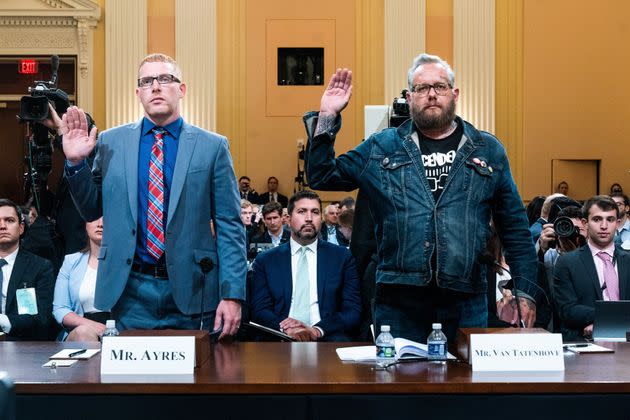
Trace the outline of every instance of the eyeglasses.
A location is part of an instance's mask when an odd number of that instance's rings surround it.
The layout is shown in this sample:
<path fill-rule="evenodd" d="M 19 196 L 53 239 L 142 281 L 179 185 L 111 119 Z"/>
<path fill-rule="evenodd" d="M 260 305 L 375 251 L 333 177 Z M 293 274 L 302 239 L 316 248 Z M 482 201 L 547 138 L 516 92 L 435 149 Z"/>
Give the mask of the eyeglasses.
<path fill-rule="evenodd" d="M 181 83 L 179 79 L 174 76 L 170 74 L 162 74 L 155 76 L 148 76 L 137 79 L 138 87 L 143 88 L 147 88 L 153 85 L 153 81 L 156 80 L 161 85 L 167 84 L 175 82 L 177 83 Z"/>
<path fill-rule="evenodd" d="M 443 96 L 447 94 L 452 87 L 450 84 L 442 83 L 436 83 L 432 85 L 428 84 L 416 85 L 412 87 L 412 92 L 416 93 L 422 97 L 428 95 L 431 89 L 433 88 L 437 95 Z"/>

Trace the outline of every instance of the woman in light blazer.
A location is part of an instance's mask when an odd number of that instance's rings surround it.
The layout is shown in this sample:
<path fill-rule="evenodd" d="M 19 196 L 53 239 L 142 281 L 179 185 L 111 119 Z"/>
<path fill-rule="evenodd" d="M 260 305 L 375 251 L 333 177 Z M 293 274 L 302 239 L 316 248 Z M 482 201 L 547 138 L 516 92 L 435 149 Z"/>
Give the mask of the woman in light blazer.
<path fill-rule="evenodd" d="M 96 284 L 96 275 L 98 264 L 98 256 L 101 244 L 103 226 L 101 217 L 95 221 L 86 223 L 86 230 L 89 244 L 80 252 L 66 255 L 56 281 L 53 305 L 53 315 L 57 322 L 65 329 L 60 336 L 61 341 L 98 341 L 105 328 L 105 322 L 110 313 L 99 311 L 94 307 L 94 295 Z"/>

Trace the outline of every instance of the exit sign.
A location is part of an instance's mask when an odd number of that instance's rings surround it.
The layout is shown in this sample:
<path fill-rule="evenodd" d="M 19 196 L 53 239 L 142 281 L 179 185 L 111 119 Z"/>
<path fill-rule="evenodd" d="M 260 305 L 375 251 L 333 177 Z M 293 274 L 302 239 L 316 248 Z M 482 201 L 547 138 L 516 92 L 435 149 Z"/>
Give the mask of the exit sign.
<path fill-rule="evenodd" d="M 18 64 L 18 73 L 21 74 L 37 74 L 38 72 L 38 64 L 36 60 L 30 59 L 21 59 Z"/>

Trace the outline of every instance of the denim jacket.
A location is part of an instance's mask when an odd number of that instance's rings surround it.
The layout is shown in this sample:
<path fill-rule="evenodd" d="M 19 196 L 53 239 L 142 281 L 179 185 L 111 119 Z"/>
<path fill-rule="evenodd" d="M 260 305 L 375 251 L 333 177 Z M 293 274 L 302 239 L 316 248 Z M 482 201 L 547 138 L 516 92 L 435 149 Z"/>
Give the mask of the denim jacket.
<path fill-rule="evenodd" d="M 370 210 L 374 219 L 378 253 L 377 282 L 423 286 L 428 284 L 434 276 L 439 287 L 467 293 L 483 293 L 487 291 L 486 267 L 479 259 L 491 234 L 489 223 L 492 216 L 498 229 L 505 251 L 505 255 L 518 289 L 536 299 L 540 293 L 535 281 L 537 261 L 524 207 L 511 174 L 505 149 L 493 135 L 476 129 L 470 124 L 457 117 L 458 124 L 464 124 L 464 133 L 440 198 L 435 201 L 426 177 L 420 151 L 414 142 L 413 136 L 417 136 L 412 121 L 408 120 L 397 128 L 389 128 L 373 135 L 349 152 L 335 158 L 334 139 L 342 124 L 339 116 L 333 129 L 314 138 L 309 136 L 304 165 L 311 188 L 322 190 L 351 190 L 358 187 L 367 192 Z M 312 111 L 303 117 L 308 132 L 313 133 L 318 114 Z M 436 252 L 436 273 L 431 272 L 431 257 Z"/>

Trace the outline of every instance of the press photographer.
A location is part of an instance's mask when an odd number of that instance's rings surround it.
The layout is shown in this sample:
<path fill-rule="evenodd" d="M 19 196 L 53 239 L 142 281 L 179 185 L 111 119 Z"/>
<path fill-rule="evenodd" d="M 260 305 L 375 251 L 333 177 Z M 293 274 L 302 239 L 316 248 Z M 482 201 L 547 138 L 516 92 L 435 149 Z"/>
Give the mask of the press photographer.
<path fill-rule="evenodd" d="M 56 150 L 63 154 L 61 143 L 61 134 L 63 134 L 63 125 L 60 118 L 70 105 L 68 94 L 57 87 L 59 63 L 59 57 L 54 55 L 51 59 L 51 81 L 37 81 L 29 89 L 30 94 L 22 97 L 20 103 L 19 121 L 27 126 L 25 166 L 24 185 L 25 196 L 29 197 L 29 202 L 36 210 L 38 216 L 23 237 L 23 247 L 51 261 L 57 271 L 65 254 L 76 252 L 84 248 L 86 241 L 83 222 L 71 199 L 65 178 L 60 173 L 56 188 L 52 191 L 49 184 L 53 165 L 53 154 Z M 94 126 L 92 119 L 88 116 L 89 125 Z"/>

